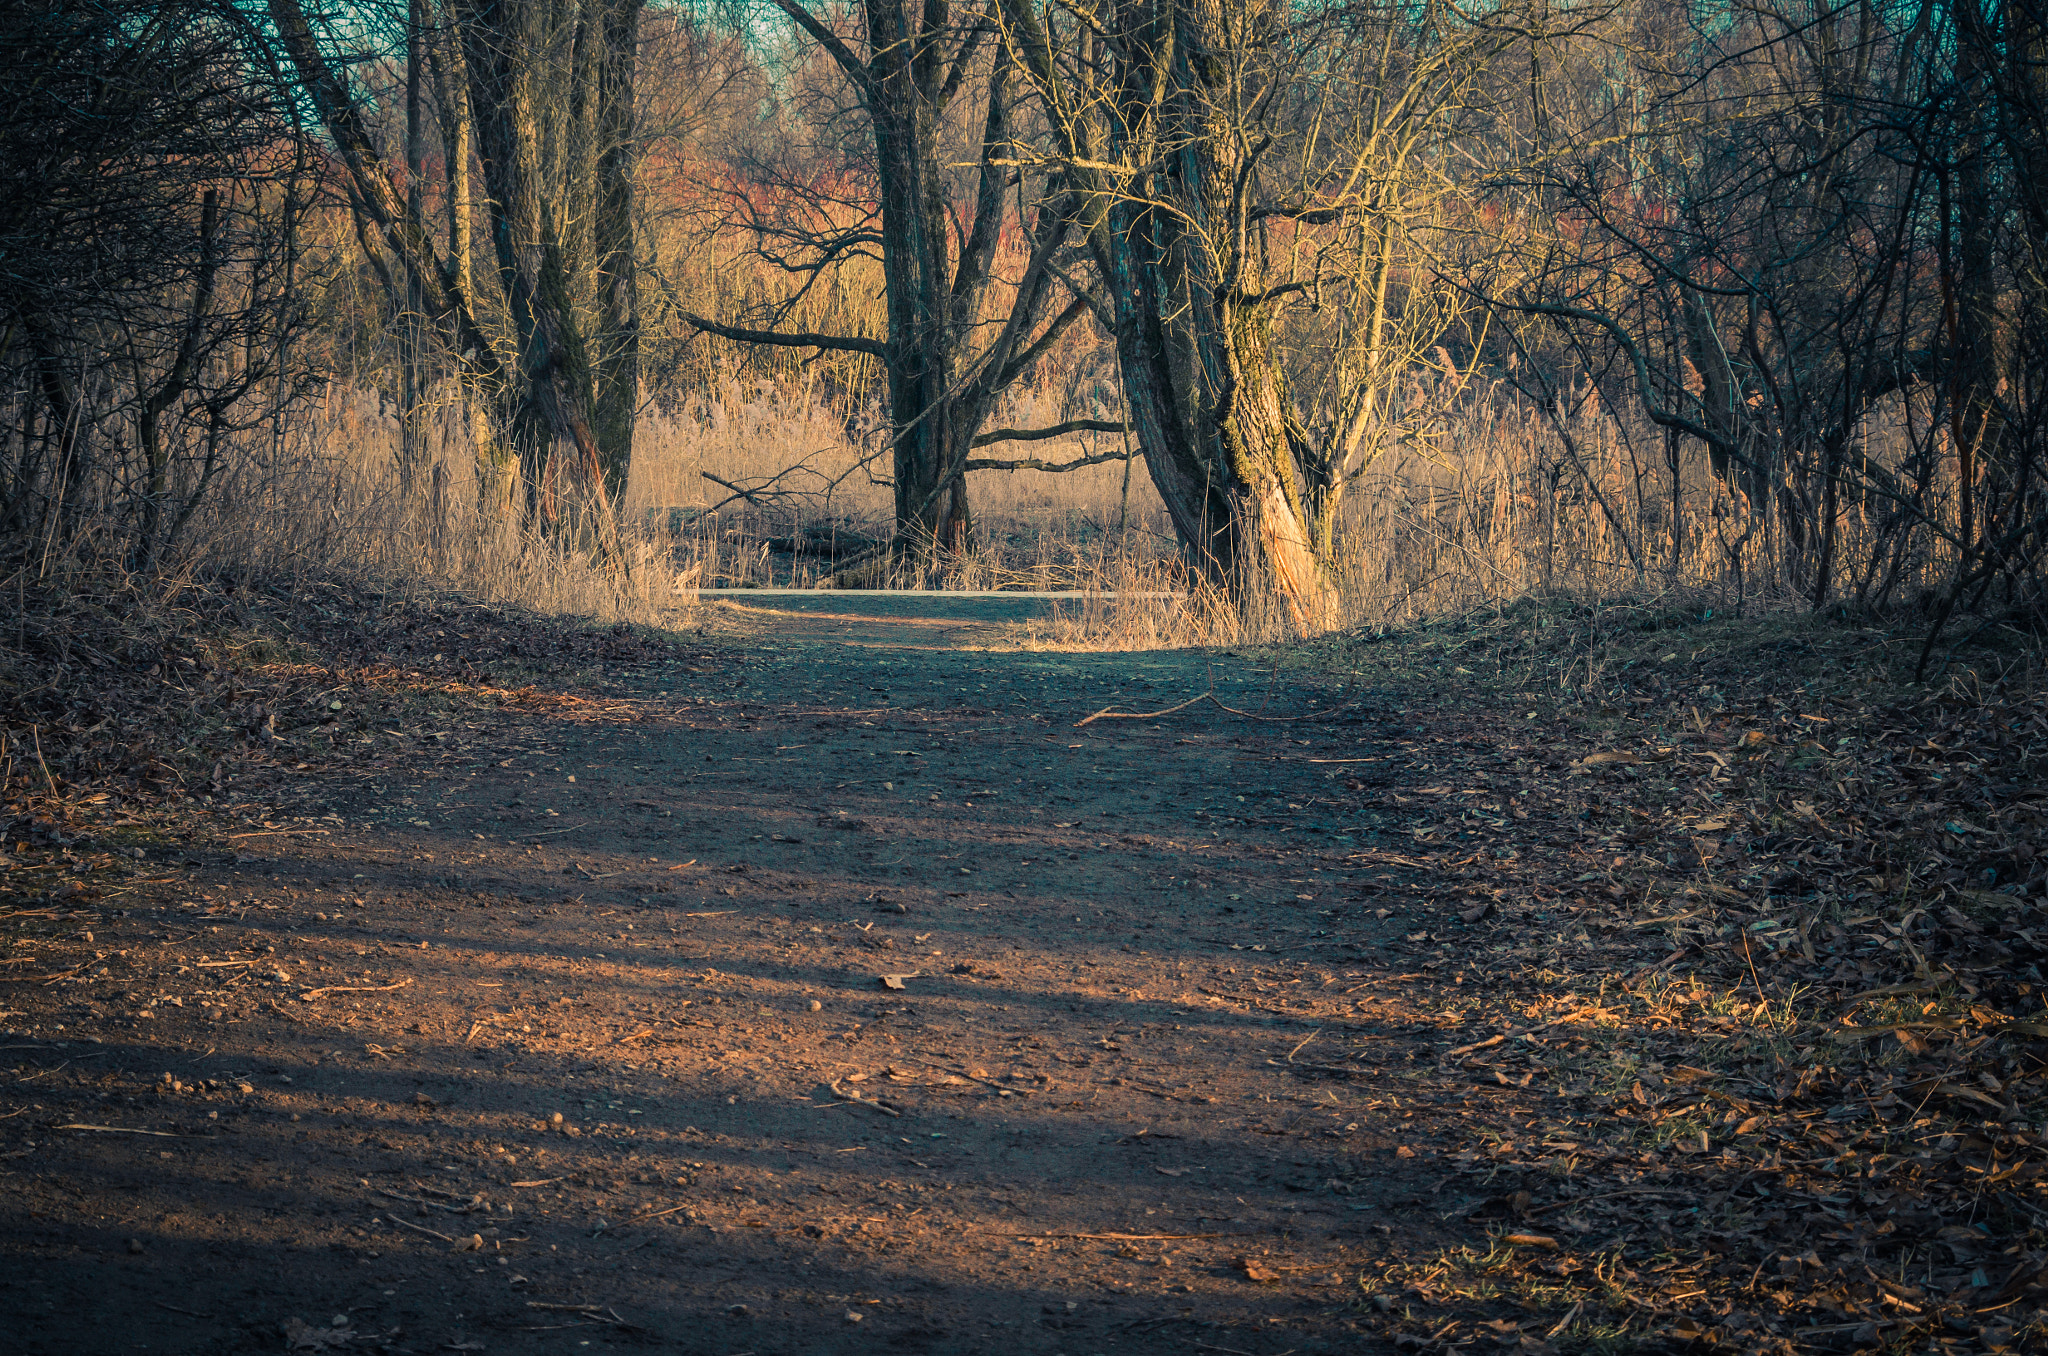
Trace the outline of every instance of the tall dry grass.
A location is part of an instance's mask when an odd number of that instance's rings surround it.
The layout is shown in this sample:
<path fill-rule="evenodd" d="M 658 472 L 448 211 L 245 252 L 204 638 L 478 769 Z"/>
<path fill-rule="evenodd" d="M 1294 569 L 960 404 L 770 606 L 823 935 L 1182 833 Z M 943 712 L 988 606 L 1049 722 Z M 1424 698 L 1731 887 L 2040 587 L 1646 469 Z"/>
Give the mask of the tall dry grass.
<path fill-rule="evenodd" d="M 804 388 L 729 381 L 688 409 L 644 419 L 623 510 L 625 570 L 608 569 L 571 544 L 518 534 L 478 517 L 469 449 L 452 403 L 435 418 L 436 461 L 410 503 L 398 492 L 396 413 L 365 392 L 339 390 L 270 445 L 246 450 L 194 522 L 187 558 L 198 568 L 356 573 L 390 590 L 457 589 L 475 598 L 606 620 L 662 621 L 704 587 L 819 587 L 889 528 L 886 444 L 880 432 L 843 419 Z M 1770 552 L 1755 509 L 1710 473 L 1703 458 L 1681 448 L 1674 477 L 1661 436 L 1596 410 L 1558 425 L 1527 404 L 1479 390 L 1462 397 L 1427 438 L 1394 443 L 1353 483 L 1341 507 L 1334 567 L 1346 627 L 1378 629 L 1543 594 L 1614 598 L 1680 594 L 1737 604 L 1782 586 L 1756 564 Z M 978 526 L 972 551 L 866 580 L 887 587 L 1074 590 L 1101 595 L 1177 593 L 1179 598 L 1087 598 L 1059 605 L 1032 635 L 1037 645 L 1139 648 L 1284 640 L 1291 623 L 1254 588 L 1232 603 L 1189 586 L 1164 510 L 1140 462 L 1111 462 L 1061 474 L 979 471 L 970 479 Z M 1843 559 L 1867 559 L 1878 546 L 1879 506 L 1850 503 L 1841 521 Z M 1115 445 L 1102 438 L 1031 447 L 1056 462 Z M 1024 399 L 1010 413 L 1019 426 L 1049 417 Z M 1941 563 L 1929 559 L 1910 570 L 1931 579 Z"/>

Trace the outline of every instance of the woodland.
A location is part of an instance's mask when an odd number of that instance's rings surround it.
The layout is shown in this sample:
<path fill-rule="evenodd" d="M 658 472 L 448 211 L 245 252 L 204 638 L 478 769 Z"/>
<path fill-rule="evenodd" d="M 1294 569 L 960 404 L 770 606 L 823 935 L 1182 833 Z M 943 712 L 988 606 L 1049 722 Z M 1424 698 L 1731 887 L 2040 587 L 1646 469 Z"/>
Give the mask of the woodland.
<path fill-rule="evenodd" d="M 2048 1342 L 2048 0 L 77 0 L 0 0 L 0 1050 L 0 1346 L 27 1351 L 373 1351 L 1012 1352 L 2007 1353 Z"/>
<path fill-rule="evenodd" d="M 630 3 L 240 7 L 208 3 L 22 7 L 7 23 L 6 392 L 0 530 L 33 570 L 206 575 L 338 567 L 432 576 L 520 596 L 567 570 L 615 611 L 683 582 L 720 583 L 757 546 L 809 583 L 1074 579 L 1141 567 L 1275 636 L 1402 620 L 1539 591 L 1700 589 L 1876 616 L 1916 610 L 1931 638 L 2039 608 L 2043 160 L 2048 144 L 2035 15 L 2025 4 L 1747 7 L 1395 4 L 648 8 Z M 1049 574 L 1006 517 L 979 525 L 974 499 L 1028 500 L 1053 478 L 1112 464 L 1127 530 L 1135 476 L 1145 530 Z M 1107 504 L 1086 503 L 1035 535 L 1107 536 Z M 781 428 L 678 452 L 766 409 Z"/>

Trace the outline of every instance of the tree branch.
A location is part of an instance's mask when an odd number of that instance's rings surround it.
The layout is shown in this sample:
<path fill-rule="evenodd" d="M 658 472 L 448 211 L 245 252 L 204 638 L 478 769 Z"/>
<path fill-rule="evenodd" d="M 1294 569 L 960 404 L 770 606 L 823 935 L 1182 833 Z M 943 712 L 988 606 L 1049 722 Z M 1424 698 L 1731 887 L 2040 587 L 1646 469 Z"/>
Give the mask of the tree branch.
<path fill-rule="evenodd" d="M 867 68 L 845 42 L 794 0 L 773 0 L 774 4 L 827 51 L 840 66 L 865 99 L 871 93 Z"/>
<path fill-rule="evenodd" d="M 1125 433 L 1131 430 L 1127 423 L 1088 419 L 1079 419 L 1046 428 L 1029 430 L 1001 429 L 978 435 L 973 440 L 972 446 L 978 447 L 1004 441 L 1036 441 L 1056 438 L 1075 432 Z"/>
<path fill-rule="evenodd" d="M 1056 463 L 1035 459 L 1002 460 L 971 458 L 963 463 L 962 472 L 980 470 L 1031 470 L 1055 473 L 1113 461 L 1124 461 L 1141 454 L 1134 451 L 1117 451 L 1084 457 L 1070 462 Z"/>
<path fill-rule="evenodd" d="M 886 356 L 886 348 L 882 341 L 805 332 L 791 333 L 758 330 L 726 325 L 685 312 L 682 318 L 700 332 L 713 334 L 739 342 L 865 353 L 880 358 Z"/>
<path fill-rule="evenodd" d="M 1644 411 L 1657 425 L 1678 429 L 1747 464 L 1748 460 L 1733 441 L 1706 425 L 1675 412 L 1663 409 L 1657 402 L 1646 361 L 1636 343 L 1618 321 L 1596 312 L 1563 303 L 1507 303 L 1523 313 L 1584 321 L 1606 330 L 1633 365 Z"/>
<path fill-rule="evenodd" d="M 1091 298 L 1079 293 L 1053 320 L 1042 334 L 1001 368 L 997 376 L 996 385 L 1001 386 L 1009 384 L 1050 347 L 1065 330 L 1096 305 Z"/>

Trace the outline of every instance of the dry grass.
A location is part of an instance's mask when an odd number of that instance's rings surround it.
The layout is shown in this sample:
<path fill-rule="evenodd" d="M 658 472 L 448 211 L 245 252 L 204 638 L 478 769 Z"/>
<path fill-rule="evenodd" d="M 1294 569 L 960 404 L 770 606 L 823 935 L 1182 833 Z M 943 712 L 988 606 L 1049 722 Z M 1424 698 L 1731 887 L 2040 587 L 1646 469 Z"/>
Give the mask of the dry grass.
<path fill-rule="evenodd" d="M 650 622 L 688 601 L 692 587 L 820 586 L 847 557 L 887 535 L 890 510 L 886 436 L 837 417 L 816 391 L 729 382 L 690 408 L 646 416 L 624 506 L 627 570 L 608 571 L 575 547 L 479 522 L 469 450 L 451 407 L 436 424 L 440 493 L 398 494 L 395 413 L 361 392 L 337 392 L 277 444 L 245 454 L 197 518 L 184 556 L 197 574 L 357 573 L 386 590 L 452 591 L 559 615 Z M 1395 444 L 1352 485 L 1342 507 L 1334 566 L 1345 630 L 1375 633 L 1537 595 L 1651 601 L 1674 596 L 1730 611 L 1786 592 L 1770 562 L 1770 531 L 1691 454 L 1680 455 L 1675 492 L 1662 441 L 1598 413 L 1568 421 L 1570 446 L 1541 412 L 1477 389 L 1456 406 L 1434 439 Z M 1282 609 L 1225 600 L 1189 588 L 1163 507 L 1140 463 L 1111 462 L 1064 474 L 980 472 L 971 477 L 977 546 L 870 581 L 888 586 L 1186 594 L 1182 599 L 1111 604 L 1097 599 L 1061 608 L 1038 628 L 1033 644 L 1115 649 L 1290 640 Z M 1870 516 L 1853 504 L 1844 516 L 1843 559 L 1872 556 Z M 1106 449 L 1103 438 L 1031 446 L 1052 461 Z M 1025 394 L 1001 420 L 1022 427 L 1054 417 Z M 1930 578 L 1940 563 L 1924 562 L 1904 583 Z"/>

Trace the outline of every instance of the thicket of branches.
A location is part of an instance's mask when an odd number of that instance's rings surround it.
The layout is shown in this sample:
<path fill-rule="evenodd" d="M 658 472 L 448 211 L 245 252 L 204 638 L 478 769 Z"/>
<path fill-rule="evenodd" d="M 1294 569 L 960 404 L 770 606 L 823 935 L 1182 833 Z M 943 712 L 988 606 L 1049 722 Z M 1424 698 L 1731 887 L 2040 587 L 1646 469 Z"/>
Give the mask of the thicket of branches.
<path fill-rule="evenodd" d="M 468 496 L 482 530 L 531 533 L 612 562 L 639 420 L 650 407 L 683 412 L 734 372 L 805 385 L 876 439 L 875 472 L 895 486 L 895 552 L 943 556 L 972 542 L 971 471 L 1084 463 L 988 450 L 1089 431 L 1123 434 L 1169 511 L 1191 580 L 1277 598 L 1304 631 L 1338 623 L 1349 494 L 1394 452 L 1455 459 L 1449 414 L 1484 393 L 1549 421 L 1558 451 L 1543 491 L 1601 516 L 1645 585 L 1707 555 L 1730 588 L 1867 608 L 2038 620 L 2042 604 L 2048 314 L 2048 18 L 2038 0 L 1730 5 L 1166 0 L 809 3 L 645 9 L 639 0 L 420 0 L 315 13 L 296 0 L 117 0 L 85 8 L 0 7 L 0 153 L 12 191 L 0 206 L 0 531 L 22 562 L 88 558 L 146 574 L 178 561 L 186 525 L 279 455 L 305 395 L 336 380 L 378 387 L 402 415 L 396 491 L 408 505 Z M 475 484 L 428 483 L 430 415 L 452 409 Z M 1586 429 L 1604 423 L 1638 467 L 1626 506 L 1584 460 Z M 1008 392 L 1032 384 L 1063 393 L 1050 426 L 994 428 Z"/>

